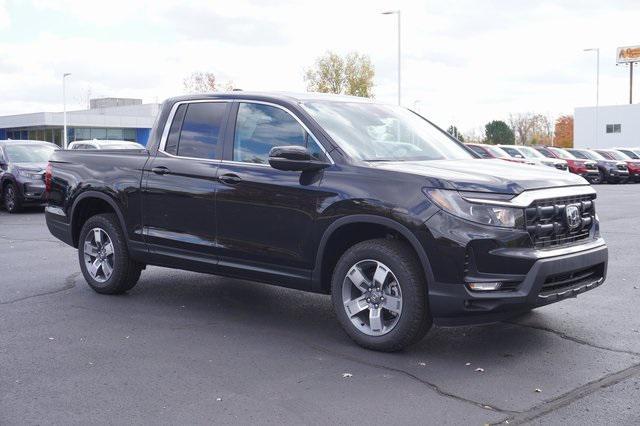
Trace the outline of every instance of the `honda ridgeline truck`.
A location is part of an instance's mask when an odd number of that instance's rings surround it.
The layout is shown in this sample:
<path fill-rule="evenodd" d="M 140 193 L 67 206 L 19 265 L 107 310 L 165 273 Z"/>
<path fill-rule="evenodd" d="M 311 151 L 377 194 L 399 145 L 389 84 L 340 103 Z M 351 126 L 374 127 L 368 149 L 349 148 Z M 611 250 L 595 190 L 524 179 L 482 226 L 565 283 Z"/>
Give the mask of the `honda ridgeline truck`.
<path fill-rule="evenodd" d="M 51 234 L 77 249 L 80 266 L 87 283 L 98 293 L 118 294 L 134 287 L 146 265 L 158 265 L 268 283 L 311 292 L 330 294 L 337 318 L 349 337 L 364 347 L 384 351 L 396 351 L 422 338 L 432 325 L 474 324 L 498 321 L 591 290 L 604 282 L 609 252 L 600 234 L 595 205 L 596 192 L 582 177 L 547 167 L 514 164 L 497 159 L 477 160 L 477 155 L 427 120 L 410 110 L 359 98 L 312 94 L 293 95 L 234 92 L 173 98 L 164 103 L 145 150 L 56 151 L 52 156 L 45 177 L 48 200 L 46 219 Z"/>

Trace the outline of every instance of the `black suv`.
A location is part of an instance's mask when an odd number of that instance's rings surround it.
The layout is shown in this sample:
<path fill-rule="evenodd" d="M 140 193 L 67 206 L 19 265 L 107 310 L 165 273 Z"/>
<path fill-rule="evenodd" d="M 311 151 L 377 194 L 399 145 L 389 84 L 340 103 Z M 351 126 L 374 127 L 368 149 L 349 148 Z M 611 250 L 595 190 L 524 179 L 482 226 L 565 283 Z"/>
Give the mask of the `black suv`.
<path fill-rule="evenodd" d="M 44 176 L 47 163 L 51 155 L 58 147 L 53 144 L 46 142 L 19 140 L 0 140 L 0 189 L 5 208 L 10 213 L 19 212 L 25 205 L 43 205 L 45 192 Z"/>
<path fill-rule="evenodd" d="M 85 280 L 98 293 L 116 294 L 132 289 L 146 265 L 159 265 L 246 279 L 331 295 L 337 317 L 349 336 L 364 347 L 388 351 L 398 350 L 420 339 L 434 323 L 449 325 L 495 321 L 590 290 L 605 281 L 608 249 L 600 236 L 594 201 L 596 193 L 583 178 L 566 172 L 490 159 L 479 161 L 474 153 L 413 111 L 360 98 L 307 94 L 270 94 L 235 92 L 167 99 L 145 150 L 109 151 L 58 151 L 52 157 L 47 177 L 49 203 L 46 209 L 47 226 L 54 235 L 76 248 Z"/>

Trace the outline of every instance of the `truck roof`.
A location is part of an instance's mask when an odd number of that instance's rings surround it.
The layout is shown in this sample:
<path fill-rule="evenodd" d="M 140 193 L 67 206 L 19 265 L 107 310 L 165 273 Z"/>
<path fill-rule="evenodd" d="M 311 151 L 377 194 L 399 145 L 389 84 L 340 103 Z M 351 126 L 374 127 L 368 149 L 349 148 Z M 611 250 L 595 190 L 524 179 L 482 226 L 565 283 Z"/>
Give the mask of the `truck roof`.
<path fill-rule="evenodd" d="M 373 103 L 373 99 L 354 96 L 312 92 L 258 92 L 236 91 L 229 92 L 217 92 L 201 94 L 184 95 L 167 99 L 167 101 L 175 102 L 206 99 L 246 99 L 270 101 L 302 102 L 315 100 L 317 101 L 352 102 Z"/>

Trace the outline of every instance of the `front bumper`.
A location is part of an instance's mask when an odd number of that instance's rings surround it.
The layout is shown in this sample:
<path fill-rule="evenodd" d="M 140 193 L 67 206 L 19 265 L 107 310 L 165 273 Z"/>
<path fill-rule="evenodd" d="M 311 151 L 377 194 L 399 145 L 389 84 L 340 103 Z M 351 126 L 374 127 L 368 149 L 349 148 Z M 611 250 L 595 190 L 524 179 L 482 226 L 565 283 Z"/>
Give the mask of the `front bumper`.
<path fill-rule="evenodd" d="M 37 180 L 30 181 L 20 182 L 19 181 L 18 186 L 21 196 L 21 200 L 23 204 L 32 205 L 44 205 L 46 202 L 46 197 L 45 186 L 44 182 Z"/>
<path fill-rule="evenodd" d="M 529 271 L 514 289 L 507 291 L 477 292 L 469 290 L 465 284 L 440 283 L 436 282 L 429 283 L 429 299 L 431 311 L 435 324 L 446 326 L 489 323 L 506 319 L 535 308 L 576 296 L 602 284 L 606 277 L 608 257 L 608 248 L 602 239 L 597 239 L 585 244 L 546 252 L 542 250 L 519 251 L 515 248 L 512 254 L 514 258 L 531 257 L 538 257 Z M 596 271 L 584 279 L 579 279 L 582 271 Z M 549 256 L 549 253 L 566 253 Z M 571 276 L 577 277 L 572 281 Z"/>

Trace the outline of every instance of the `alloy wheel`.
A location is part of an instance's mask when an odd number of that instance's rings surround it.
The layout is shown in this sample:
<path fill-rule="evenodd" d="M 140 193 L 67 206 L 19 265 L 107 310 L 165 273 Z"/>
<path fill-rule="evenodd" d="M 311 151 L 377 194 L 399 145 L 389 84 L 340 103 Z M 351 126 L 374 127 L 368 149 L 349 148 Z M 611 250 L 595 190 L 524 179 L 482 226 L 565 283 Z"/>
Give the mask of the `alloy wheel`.
<path fill-rule="evenodd" d="M 398 324 L 402 311 L 402 295 L 400 286 L 394 273 L 384 263 L 374 260 L 364 260 L 357 263 L 350 268 L 343 281 L 342 288 L 342 298 L 345 311 L 348 317 L 357 329 L 370 336 L 381 336 L 387 334 Z"/>
<path fill-rule="evenodd" d="M 105 282 L 112 276 L 115 257 L 113 244 L 107 233 L 102 228 L 93 228 L 87 234 L 85 238 L 83 252 L 87 270 L 93 279 L 99 282 Z"/>
<path fill-rule="evenodd" d="M 16 195 L 13 186 L 9 185 L 6 189 L 5 197 L 6 199 L 6 209 L 9 211 L 13 211 L 15 207 L 16 199 Z"/>

